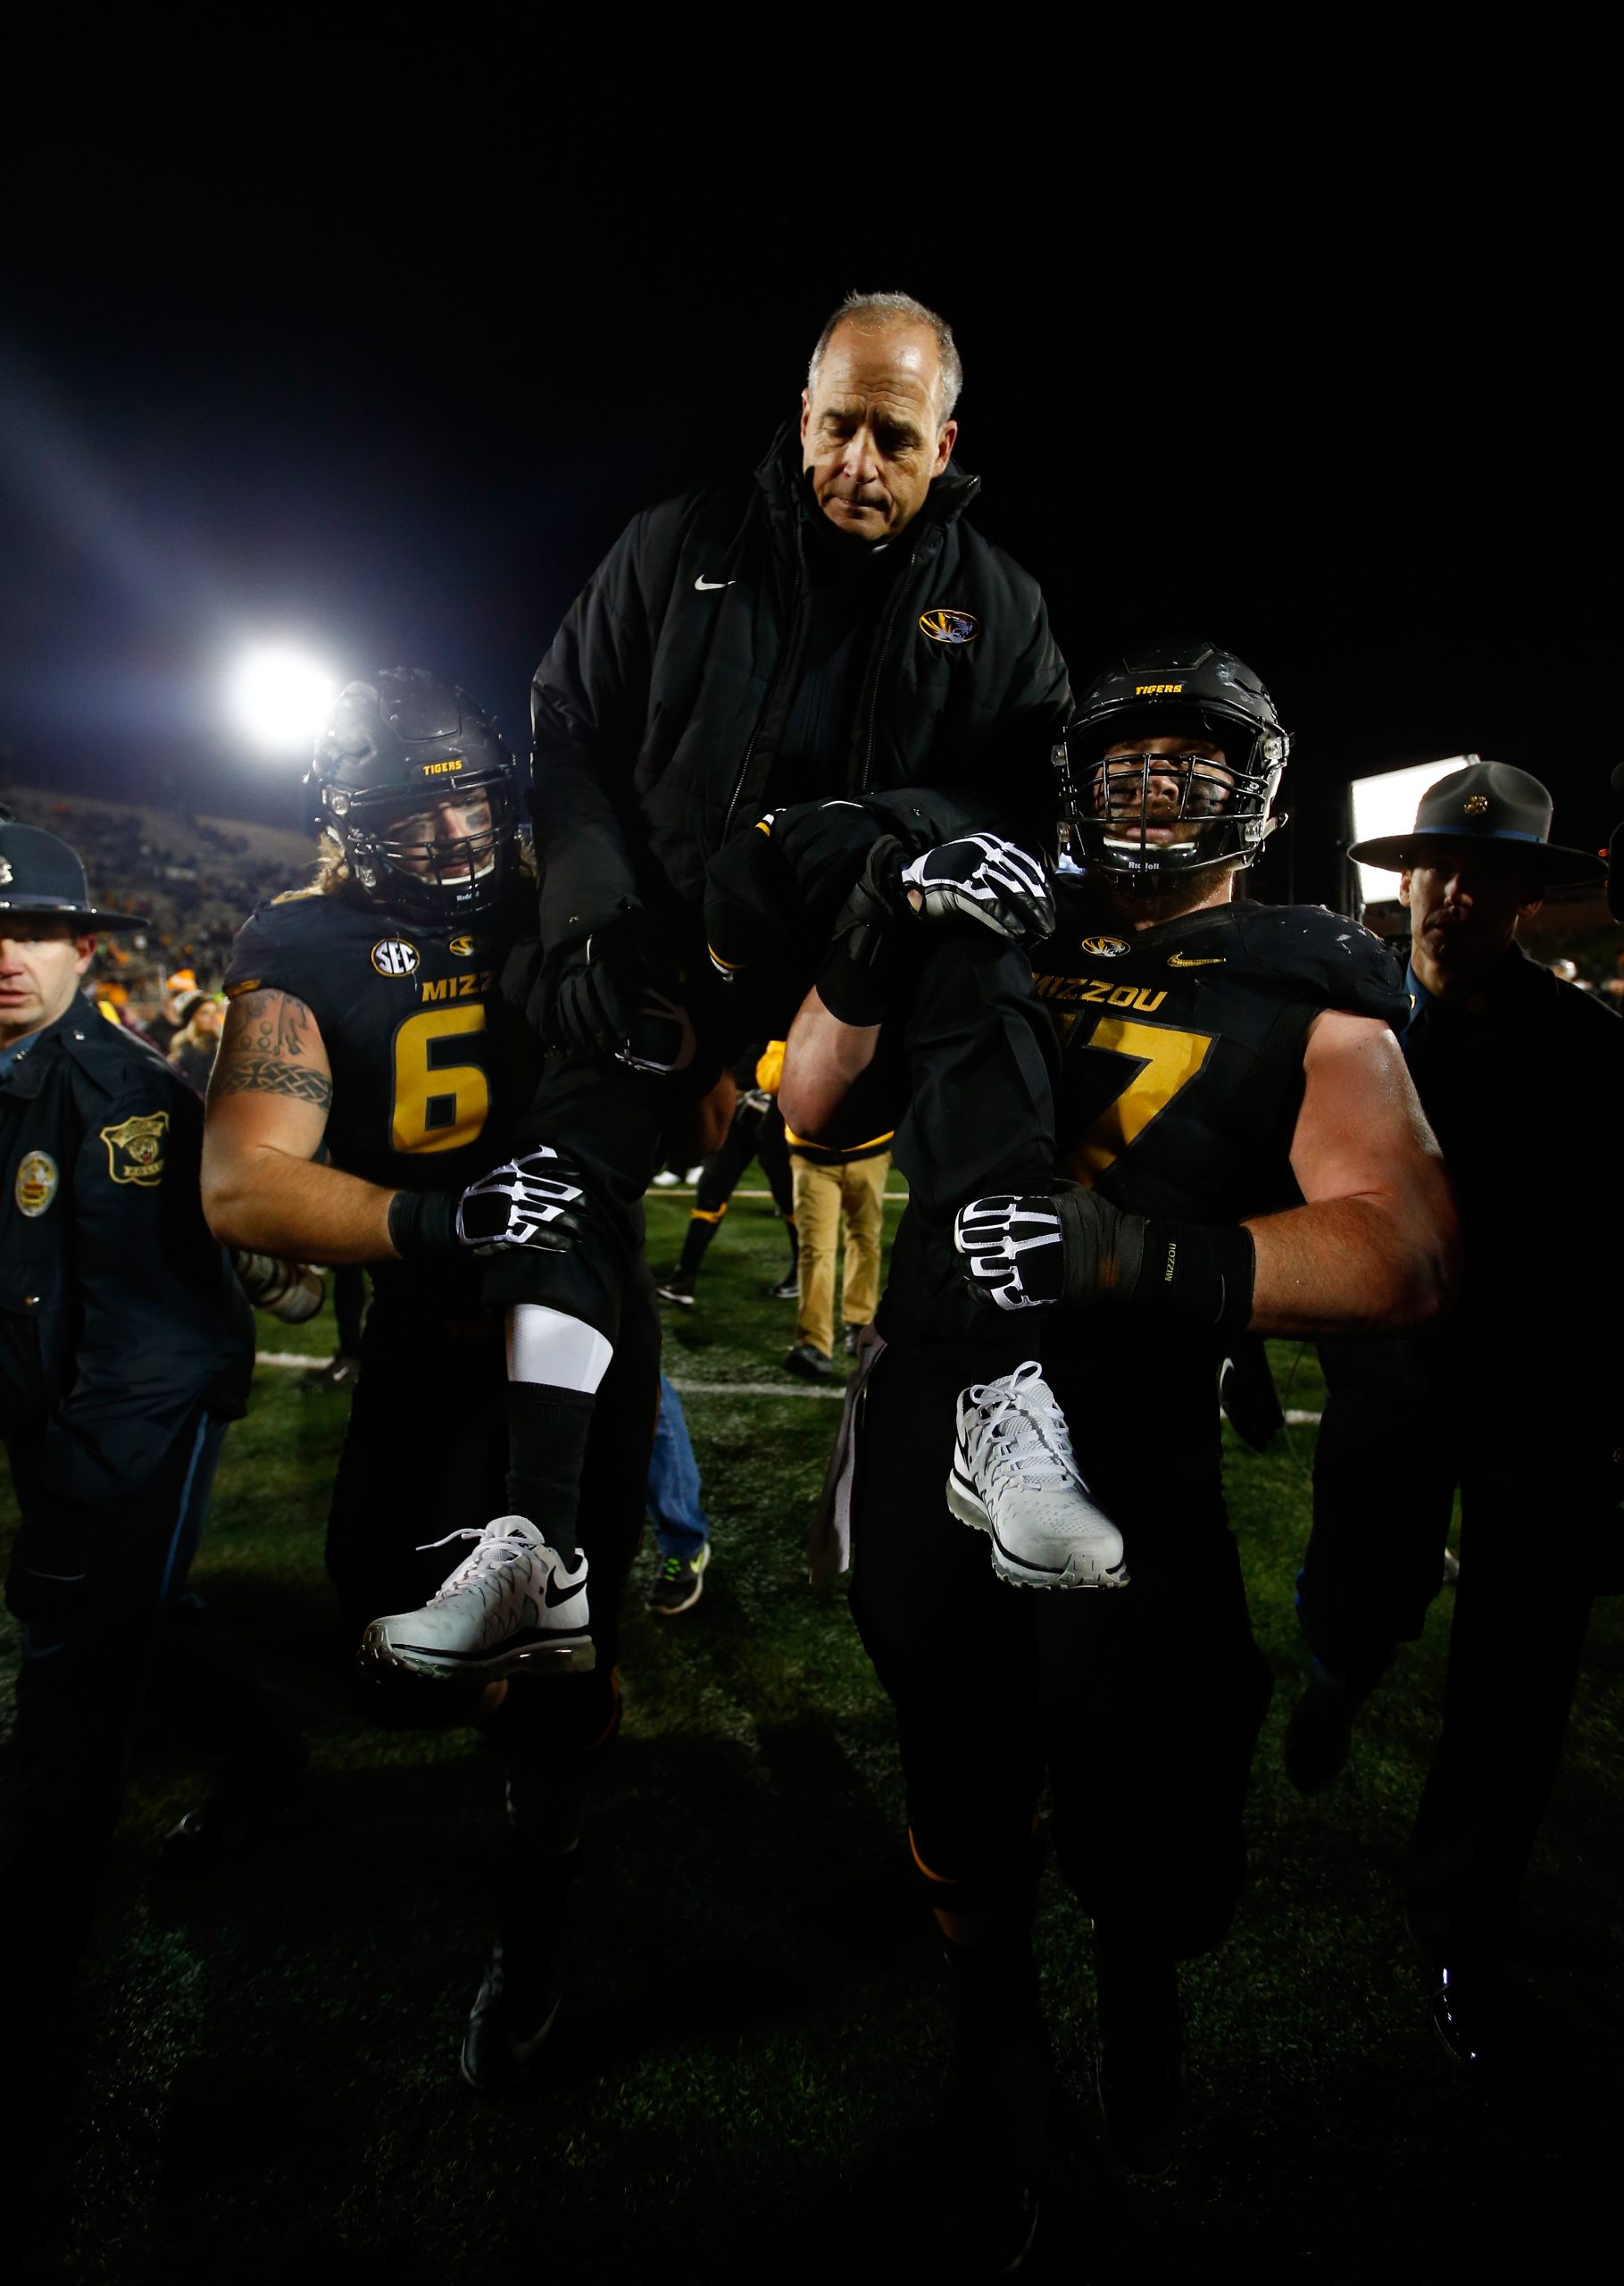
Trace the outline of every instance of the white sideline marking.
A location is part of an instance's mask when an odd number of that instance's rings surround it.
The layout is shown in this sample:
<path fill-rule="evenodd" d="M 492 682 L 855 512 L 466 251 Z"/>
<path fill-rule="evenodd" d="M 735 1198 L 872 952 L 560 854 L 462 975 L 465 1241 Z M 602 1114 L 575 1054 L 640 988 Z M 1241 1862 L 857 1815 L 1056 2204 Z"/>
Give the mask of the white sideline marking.
<path fill-rule="evenodd" d="M 695 1185 L 678 1185 L 674 1186 L 651 1186 L 647 1197 L 661 1197 L 676 1199 L 690 1198 L 695 1196 Z M 772 1194 L 769 1189 L 737 1189 L 729 1194 L 729 1199 L 771 1199 Z M 886 1204 L 905 1202 L 909 1194 L 903 1189 L 887 1189 L 881 1195 Z"/>
<path fill-rule="evenodd" d="M 802 1398 L 843 1400 L 846 1388 L 844 1381 L 829 1385 L 695 1381 L 668 1376 L 679 1396 L 716 1396 Z M 306 1353 L 260 1352 L 255 1362 L 261 1365 L 321 1370 L 330 1359 Z M 1320 1413 L 1293 1409 L 1285 1413 L 1285 1422 L 1291 1426 L 1318 1425 L 1321 1419 Z"/>
<path fill-rule="evenodd" d="M 787 1381 L 783 1383 L 760 1384 L 734 1381 L 699 1381 L 672 1379 L 672 1385 L 681 1396 L 712 1394 L 751 1397 L 837 1399 L 844 1397 L 845 1381 L 828 1386 L 796 1385 Z M 330 1362 L 329 1357 L 306 1353 L 259 1352 L 256 1362 L 260 1365 L 319 1371 Z"/>

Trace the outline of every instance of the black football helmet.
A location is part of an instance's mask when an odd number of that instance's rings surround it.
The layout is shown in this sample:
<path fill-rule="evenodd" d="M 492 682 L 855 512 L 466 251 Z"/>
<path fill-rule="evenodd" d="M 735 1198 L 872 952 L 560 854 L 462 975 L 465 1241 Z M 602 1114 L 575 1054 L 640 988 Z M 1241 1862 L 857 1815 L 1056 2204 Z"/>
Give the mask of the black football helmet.
<path fill-rule="evenodd" d="M 318 736 L 306 786 L 314 793 L 316 828 L 338 845 L 352 877 L 368 897 L 404 916 L 436 921 L 484 915 L 499 905 L 518 863 L 513 756 L 489 720 L 464 690 L 438 683 L 425 670 L 396 668 L 347 684 L 334 703 Z M 391 822 L 442 798 L 487 797 L 490 824 L 478 834 L 449 839 L 404 840 L 390 831 Z"/>
<path fill-rule="evenodd" d="M 1062 803 L 1062 834 L 1082 869 L 1112 876 L 1148 893 L 1216 864 L 1249 865 L 1286 813 L 1270 814 L 1291 743 L 1258 676 L 1237 657 L 1208 641 L 1162 639 L 1137 646 L 1094 680 L 1053 754 Z M 1203 757 L 1133 755 L 1103 761 L 1109 747 L 1158 735 L 1187 735 L 1222 748 L 1222 764 Z"/>

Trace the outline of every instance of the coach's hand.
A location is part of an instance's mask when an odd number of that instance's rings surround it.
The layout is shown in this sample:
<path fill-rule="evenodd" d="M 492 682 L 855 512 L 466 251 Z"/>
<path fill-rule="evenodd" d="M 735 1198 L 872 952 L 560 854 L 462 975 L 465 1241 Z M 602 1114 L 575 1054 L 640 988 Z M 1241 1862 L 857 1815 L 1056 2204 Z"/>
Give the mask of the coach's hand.
<path fill-rule="evenodd" d="M 646 987 L 646 967 L 637 928 L 629 921 L 620 919 L 556 956 L 544 1006 L 544 1044 L 548 1047 L 590 1054 L 620 1055 L 632 1036 Z"/>

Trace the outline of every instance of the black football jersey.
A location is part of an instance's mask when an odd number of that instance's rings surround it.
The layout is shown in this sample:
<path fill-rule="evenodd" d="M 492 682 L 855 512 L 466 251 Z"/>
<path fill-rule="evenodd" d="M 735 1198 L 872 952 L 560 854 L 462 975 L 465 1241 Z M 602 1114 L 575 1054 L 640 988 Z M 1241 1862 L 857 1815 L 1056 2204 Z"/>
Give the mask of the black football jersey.
<path fill-rule="evenodd" d="M 1212 1222 L 1236 1222 L 1296 1202 L 1288 1152 L 1303 1089 L 1303 1053 L 1309 1028 L 1324 1009 L 1337 1009 L 1402 1026 L 1410 1010 L 1401 971 L 1392 955 L 1360 924 L 1321 909 L 1237 903 L 1201 910 L 1143 931 L 1118 934 L 1064 930 L 1034 954 L 1035 981 L 1054 1026 L 1059 1056 L 1058 1134 L 1062 1170 L 1129 1211 Z M 1062 920 L 1070 901 L 1062 883 Z"/>
<path fill-rule="evenodd" d="M 1331 1007 L 1400 1026 L 1410 1010 L 1399 965 L 1378 940 L 1356 923 L 1321 909 L 1235 903 L 1201 910 L 1141 931 L 1102 932 L 1081 919 L 1076 889 L 1059 884 L 1060 930 L 1033 954 L 1034 983 L 1052 1022 L 1057 1172 L 1095 1187 L 1125 1211 L 1210 1223 L 1233 1223 L 1298 1203 L 1288 1153 L 1303 1089 L 1303 1052 L 1314 1019 Z M 912 1209 L 899 1233 L 882 1323 L 889 1338 L 961 1343 L 989 1330 L 987 1306 L 966 1294 L 945 1231 L 929 1231 Z M 1120 1356 L 1142 1346 L 1141 1331 L 1106 1309 L 1018 1314 L 1003 1328 L 1029 1327 L 1034 1355 L 1059 1347 Z M 998 1134 L 990 1128 L 960 1162 L 996 1164 Z M 1159 1325 L 1153 1340 L 1162 1353 L 1210 1347 Z"/>
<path fill-rule="evenodd" d="M 502 998 L 499 981 L 512 933 L 487 925 L 408 922 L 346 897 L 312 891 L 286 897 L 257 909 L 238 933 L 225 980 L 229 999 L 266 988 L 285 991 L 311 1008 L 326 1048 L 334 1086 L 324 1147 L 335 1166 L 390 1189 L 460 1189 L 507 1155 L 511 1136 L 530 1100 L 539 1072 L 539 1047 L 521 1011 Z"/>

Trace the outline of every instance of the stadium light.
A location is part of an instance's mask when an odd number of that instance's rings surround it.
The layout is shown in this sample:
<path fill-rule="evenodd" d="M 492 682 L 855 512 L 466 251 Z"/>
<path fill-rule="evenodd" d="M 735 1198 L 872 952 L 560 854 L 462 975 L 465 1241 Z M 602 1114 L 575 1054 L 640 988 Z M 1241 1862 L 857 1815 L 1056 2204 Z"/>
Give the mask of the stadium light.
<path fill-rule="evenodd" d="M 1458 756 L 1406 767 L 1353 780 L 1351 787 L 1353 834 L 1354 842 L 1404 833 L 1413 827 L 1420 797 L 1428 787 L 1465 764 L 1467 757 Z M 1366 905 L 1397 901 L 1400 874 L 1358 863 L 1361 897 Z"/>
<path fill-rule="evenodd" d="M 260 751 L 268 755 L 307 757 L 320 722 L 337 689 L 337 679 L 317 660 L 288 645 L 260 645 L 245 655 L 231 678 L 230 693 L 232 711 L 239 728 Z"/>

